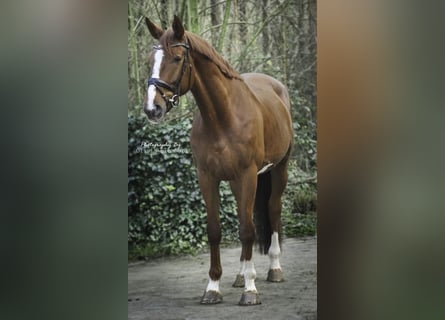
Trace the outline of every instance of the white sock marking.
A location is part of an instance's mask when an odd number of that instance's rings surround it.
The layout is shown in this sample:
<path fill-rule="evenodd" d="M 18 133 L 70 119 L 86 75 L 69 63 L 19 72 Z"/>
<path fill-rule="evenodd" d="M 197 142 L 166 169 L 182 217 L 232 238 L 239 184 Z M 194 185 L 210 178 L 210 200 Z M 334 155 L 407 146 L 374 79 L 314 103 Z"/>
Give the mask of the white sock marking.
<path fill-rule="evenodd" d="M 271 237 L 271 245 L 268 253 L 270 261 L 270 269 L 281 269 L 280 263 L 279 260 L 280 252 L 281 254 L 279 243 L 279 236 L 277 232 L 273 232 L 272 236 Z"/>
<path fill-rule="evenodd" d="M 257 292 L 256 285 L 255 287 L 256 270 L 255 270 L 253 261 L 245 261 L 245 269 L 244 273 L 245 281 L 245 291 Z"/>
<path fill-rule="evenodd" d="M 220 292 L 219 287 L 219 280 L 217 280 L 215 281 L 209 278 L 209 281 L 206 289 L 207 293 L 209 291 L 215 291 Z"/>
<path fill-rule="evenodd" d="M 154 60 L 154 64 L 153 69 L 152 78 L 159 78 L 161 64 L 163 59 L 164 53 L 162 49 L 157 49 L 155 53 Z M 147 96 L 148 110 L 154 110 L 154 101 L 156 94 L 156 87 L 153 85 L 149 85 L 148 88 L 147 92 Z"/>

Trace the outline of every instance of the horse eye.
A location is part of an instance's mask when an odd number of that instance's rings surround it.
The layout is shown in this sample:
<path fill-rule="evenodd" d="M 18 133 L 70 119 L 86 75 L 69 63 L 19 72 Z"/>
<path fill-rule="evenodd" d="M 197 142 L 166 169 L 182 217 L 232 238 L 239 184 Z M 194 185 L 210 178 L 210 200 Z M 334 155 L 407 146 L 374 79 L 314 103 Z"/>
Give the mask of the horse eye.
<path fill-rule="evenodd" d="M 179 55 L 175 55 L 174 60 L 176 61 L 180 61 L 181 60 L 181 56 Z"/>

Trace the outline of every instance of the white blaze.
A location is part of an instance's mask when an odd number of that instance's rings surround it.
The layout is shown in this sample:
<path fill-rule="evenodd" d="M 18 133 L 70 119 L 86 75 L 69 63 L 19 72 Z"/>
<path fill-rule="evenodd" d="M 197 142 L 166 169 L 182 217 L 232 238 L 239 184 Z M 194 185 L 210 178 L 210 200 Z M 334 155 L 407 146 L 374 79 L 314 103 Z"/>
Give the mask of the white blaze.
<path fill-rule="evenodd" d="M 268 252 L 269 257 L 270 261 L 270 269 L 281 269 L 280 263 L 279 260 L 280 252 L 281 254 L 279 243 L 279 237 L 277 232 L 273 232 L 271 239 L 271 245 Z"/>
<path fill-rule="evenodd" d="M 153 72 L 151 77 L 154 78 L 159 78 L 161 64 L 163 59 L 164 53 L 162 49 L 157 49 L 154 57 L 154 61 Z M 148 110 L 154 110 L 154 101 L 156 93 L 156 87 L 153 85 L 149 85 L 148 88 L 147 95 L 148 99 L 147 97 Z"/>

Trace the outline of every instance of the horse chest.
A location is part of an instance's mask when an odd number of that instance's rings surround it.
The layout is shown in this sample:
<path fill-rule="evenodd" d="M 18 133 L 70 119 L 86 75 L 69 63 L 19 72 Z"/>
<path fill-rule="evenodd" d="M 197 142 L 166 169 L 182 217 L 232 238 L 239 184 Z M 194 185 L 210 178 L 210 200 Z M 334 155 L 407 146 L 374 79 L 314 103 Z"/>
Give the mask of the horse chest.
<path fill-rule="evenodd" d="M 202 145 L 195 146 L 193 153 L 199 170 L 209 172 L 220 179 L 229 180 L 234 178 L 241 167 L 248 163 L 248 159 L 245 157 L 245 153 L 238 149 L 236 145 L 231 147 L 225 143 L 216 143 L 212 144 Z"/>

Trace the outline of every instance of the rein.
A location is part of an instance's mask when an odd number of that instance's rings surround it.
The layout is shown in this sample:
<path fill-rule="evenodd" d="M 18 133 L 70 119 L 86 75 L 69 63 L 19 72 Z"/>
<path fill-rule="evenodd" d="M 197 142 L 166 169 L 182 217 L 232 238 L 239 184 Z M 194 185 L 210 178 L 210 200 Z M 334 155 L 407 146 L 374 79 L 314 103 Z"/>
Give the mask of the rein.
<path fill-rule="evenodd" d="M 172 108 L 178 106 L 179 102 L 179 98 L 182 94 L 181 93 L 181 83 L 186 70 L 186 66 L 189 62 L 189 53 L 190 47 L 187 40 L 186 38 L 185 43 L 177 43 L 170 46 L 175 47 L 181 46 L 187 49 L 185 57 L 183 61 L 181 73 L 178 79 L 172 84 L 170 84 L 163 80 L 159 78 L 150 78 L 148 81 L 148 86 L 154 85 L 161 95 L 167 105 L 167 112 Z M 167 97 L 162 89 L 162 88 L 166 89 L 171 92 L 175 94 L 170 98 Z M 191 69 L 193 65 L 189 64 L 190 69 L 189 76 L 189 86 L 191 79 Z M 158 50 L 161 48 L 158 46 L 154 46 L 154 49 Z"/>

